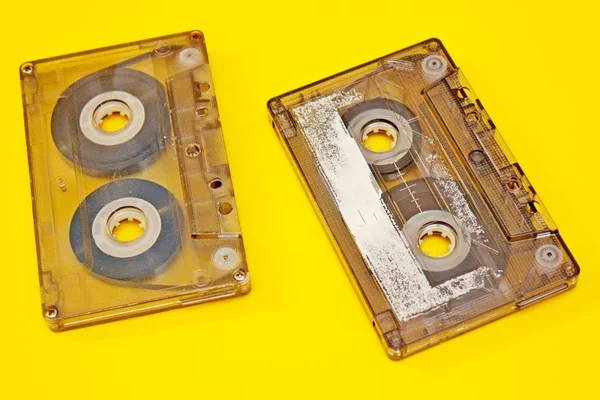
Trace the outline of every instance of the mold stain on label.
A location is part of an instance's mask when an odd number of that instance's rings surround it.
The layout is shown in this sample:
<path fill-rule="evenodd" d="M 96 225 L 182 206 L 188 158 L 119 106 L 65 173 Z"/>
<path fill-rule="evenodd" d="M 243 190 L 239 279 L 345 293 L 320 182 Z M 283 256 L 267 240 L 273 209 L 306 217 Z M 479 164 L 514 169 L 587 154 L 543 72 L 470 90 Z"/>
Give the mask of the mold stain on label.
<path fill-rule="evenodd" d="M 382 191 L 363 156 L 358 144 L 347 130 L 337 109 L 362 101 L 362 95 L 354 90 L 332 94 L 295 107 L 293 113 L 307 140 L 321 173 L 350 232 L 367 265 L 372 272 L 399 320 L 403 321 L 440 306 L 473 290 L 483 287 L 490 268 L 482 267 L 433 287 L 424 274 L 410 248 L 406 238 L 396 225 L 382 199 Z M 478 225 L 471 225 L 472 229 L 477 233 Z"/>

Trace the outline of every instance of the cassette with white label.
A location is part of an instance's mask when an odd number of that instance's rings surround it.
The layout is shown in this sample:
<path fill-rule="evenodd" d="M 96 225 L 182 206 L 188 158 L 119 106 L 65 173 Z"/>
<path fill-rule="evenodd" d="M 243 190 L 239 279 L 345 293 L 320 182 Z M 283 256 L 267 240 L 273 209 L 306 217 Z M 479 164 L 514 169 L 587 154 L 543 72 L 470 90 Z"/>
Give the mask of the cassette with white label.
<path fill-rule="evenodd" d="M 578 266 L 533 187 L 503 141 L 487 111 L 441 43 L 432 39 L 272 99 L 268 105 L 275 129 L 358 292 L 390 357 L 398 359 L 574 286 L 579 272 Z"/>

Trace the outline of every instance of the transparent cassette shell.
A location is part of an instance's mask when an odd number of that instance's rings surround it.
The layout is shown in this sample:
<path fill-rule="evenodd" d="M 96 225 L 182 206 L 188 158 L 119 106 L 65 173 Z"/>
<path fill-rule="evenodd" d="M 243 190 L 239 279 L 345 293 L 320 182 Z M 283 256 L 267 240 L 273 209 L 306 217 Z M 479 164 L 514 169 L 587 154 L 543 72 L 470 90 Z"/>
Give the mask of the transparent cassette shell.
<path fill-rule="evenodd" d="M 486 110 L 440 41 L 432 39 L 272 99 L 268 103 L 274 127 L 366 309 L 389 356 L 394 359 L 403 358 L 429 346 L 573 287 L 576 283 L 579 268 L 534 189 L 502 139 Z M 433 235 L 445 240 L 444 254 L 434 254 L 423 248 L 423 242 Z M 384 148 L 376 148 L 368 142 L 374 135 L 384 142 Z"/>
<path fill-rule="evenodd" d="M 250 289 L 250 280 L 204 38 L 201 32 L 194 31 L 22 64 L 20 69 L 27 138 L 43 314 L 51 329 L 58 331 L 247 293 Z M 144 233 L 130 241 L 119 242 L 112 231 L 126 220 L 138 222 Z M 115 115 L 126 120 L 114 132 L 103 127 L 106 117 Z"/>

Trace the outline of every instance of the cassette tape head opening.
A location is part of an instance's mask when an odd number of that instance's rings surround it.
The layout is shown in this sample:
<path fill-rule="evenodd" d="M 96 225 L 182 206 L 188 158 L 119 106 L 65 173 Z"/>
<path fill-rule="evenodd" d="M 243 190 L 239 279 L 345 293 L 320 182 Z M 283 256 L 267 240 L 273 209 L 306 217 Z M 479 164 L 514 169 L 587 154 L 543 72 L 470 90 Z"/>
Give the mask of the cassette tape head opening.
<path fill-rule="evenodd" d="M 202 32 L 194 31 L 23 64 L 21 72 L 41 287 L 44 315 L 52 330 L 61 330 L 247 293 L 250 287 L 249 276 L 207 54 Z"/>
<path fill-rule="evenodd" d="M 517 309 L 520 301 L 562 287 L 575 285 L 578 268 L 536 193 L 504 143 L 486 110 L 439 40 L 429 40 L 273 99 L 268 104 L 275 127 L 307 186 L 340 258 L 353 277 L 358 293 L 364 297 L 374 325 L 390 357 L 401 358 Z"/>

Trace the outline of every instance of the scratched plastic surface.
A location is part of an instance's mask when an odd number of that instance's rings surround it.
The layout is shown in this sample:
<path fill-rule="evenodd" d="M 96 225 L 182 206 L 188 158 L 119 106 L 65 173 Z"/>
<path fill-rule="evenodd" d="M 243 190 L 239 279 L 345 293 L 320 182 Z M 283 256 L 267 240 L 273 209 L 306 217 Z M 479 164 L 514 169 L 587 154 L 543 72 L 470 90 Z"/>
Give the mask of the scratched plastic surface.
<path fill-rule="evenodd" d="M 206 49 L 202 32 L 195 31 L 23 64 L 21 78 L 33 199 L 43 314 L 51 329 L 62 330 L 246 293 L 249 289 L 249 277 L 229 170 Z M 159 210 L 163 218 L 160 232 L 171 236 L 162 241 L 163 248 L 151 248 L 145 252 L 146 260 L 138 264 L 142 270 L 164 258 L 163 263 L 150 275 L 126 274 L 134 261 L 109 274 L 111 259 L 93 246 L 103 229 L 91 236 L 87 228 L 92 220 L 88 215 L 92 210 L 91 194 L 98 190 L 125 198 L 140 187 L 162 187 L 169 196 L 164 209 Z M 150 147 L 156 152 L 143 163 L 132 164 L 126 159 L 120 163 L 100 163 L 118 152 L 119 145 L 101 147 L 98 152 L 90 152 L 90 142 L 81 135 L 85 112 L 81 106 L 92 96 L 76 89 L 85 85 L 93 93 L 136 93 L 143 81 L 151 84 L 137 95 L 146 110 L 141 129 L 131 141 L 152 133 L 156 126 L 164 127 L 164 133 Z M 120 130 L 113 133 L 97 133 L 95 141 L 112 140 L 126 131 Z M 117 80 L 124 76 L 141 77 L 128 86 L 120 86 Z M 133 99 L 129 124 L 134 125 L 140 119 Z M 98 107 L 122 107 L 121 101 L 102 102 Z M 130 158 L 139 153 L 147 149 L 134 146 Z M 79 232 L 71 233 L 74 218 L 77 226 L 82 226 Z M 149 121 L 155 124 L 144 130 Z"/>
<path fill-rule="evenodd" d="M 268 104 L 275 128 L 340 258 L 347 269 L 389 357 L 398 359 L 573 287 L 577 279 L 579 268 L 530 182 L 508 149 L 482 103 L 440 41 L 429 40 L 272 99 Z M 433 255 L 423 249 L 423 243 L 432 235 L 448 242 L 443 255 Z"/>

